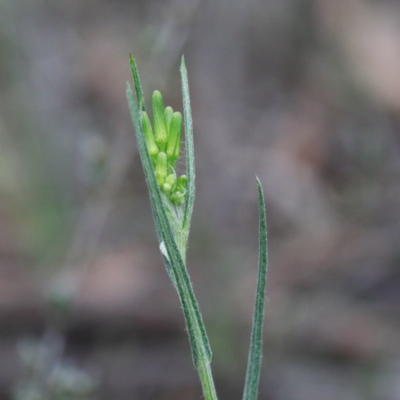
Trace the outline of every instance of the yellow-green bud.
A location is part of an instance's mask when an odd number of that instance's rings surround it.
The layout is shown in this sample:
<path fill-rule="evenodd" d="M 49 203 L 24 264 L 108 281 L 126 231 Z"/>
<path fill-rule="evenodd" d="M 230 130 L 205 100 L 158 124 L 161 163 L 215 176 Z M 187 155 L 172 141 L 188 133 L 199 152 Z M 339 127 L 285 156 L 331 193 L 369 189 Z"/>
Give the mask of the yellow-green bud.
<path fill-rule="evenodd" d="M 176 161 L 179 157 L 180 153 L 180 148 L 182 125 L 182 114 L 179 112 L 174 112 L 172 118 L 169 133 L 166 153 L 168 158 L 172 163 Z"/>
<path fill-rule="evenodd" d="M 163 192 L 167 194 L 171 191 L 172 187 L 172 186 L 167 183 L 164 183 L 161 188 Z"/>
<path fill-rule="evenodd" d="M 172 186 L 174 186 L 176 182 L 177 181 L 176 176 L 175 174 L 171 174 L 166 177 L 165 182 L 171 185 Z"/>
<path fill-rule="evenodd" d="M 173 114 L 173 110 L 172 107 L 169 106 L 165 108 L 165 113 L 164 111 L 166 123 L 168 135 L 169 138 L 170 127 L 172 119 Z"/>
<path fill-rule="evenodd" d="M 158 146 L 161 151 L 165 151 L 166 145 L 167 145 L 168 135 L 164 111 L 164 105 L 161 93 L 158 91 L 154 91 L 152 98 L 153 114 L 154 124 L 154 128 L 155 140 Z"/>
<path fill-rule="evenodd" d="M 170 197 L 171 202 L 175 204 L 176 205 L 181 205 L 184 203 L 185 199 L 185 194 L 179 191 L 175 191 L 177 192 L 172 193 Z"/>
<path fill-rule="evenodd" d="M 152 158 L 156 157 L 159 151 L 159 150 L 155 142 L 152 127 L 148 116 L 146 112 L 142 112 L 141 115 L 142 126 L 149 153 Z"/>
<path fill-rule="evenodd" d="M 167 157 L 165 153 L 163 152 L 159 152 L 157 156 L 157 157 L 155 165 L 155 173 L 157 181 L 160 186 L 162 186 L 167 176 Z"/>
<path fill-rule="evenodd" d="M 176 186 L 176 190 L 181 192 L 184 193 L 186 192 L 187 186 L 187 177 L 186 175 L 182 175 L 178 178 Z"/>
<path fill-rule="evenodd" d="M 168 175 L 165 179 L 165 181 L 162 187 L 162 189 L 165 193 L 169 193 L 173 188 L 174 187 L 177 180 L 176 177 L 175 173 Z"/>

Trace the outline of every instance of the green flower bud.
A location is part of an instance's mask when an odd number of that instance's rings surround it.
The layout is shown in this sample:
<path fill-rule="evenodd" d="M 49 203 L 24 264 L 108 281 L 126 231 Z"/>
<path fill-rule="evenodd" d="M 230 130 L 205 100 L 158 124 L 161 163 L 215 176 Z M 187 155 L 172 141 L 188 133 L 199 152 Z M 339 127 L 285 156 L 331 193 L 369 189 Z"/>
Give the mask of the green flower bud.
<path fill-rule="evenodd" d="M 187 177 L 186 175 L 182 175 L 178 178 L 176 186 L 177 191 L 179 191 L 183 193 L 185 193 L 187 188 Z"/>
<path fill-rule="evenodd" d="M 177 181 L 175 173 L 168 175 L 165 179 L 165 181 L 163 185 L 162 184 L 162 189 L 165 193 L 169 193 L 174 187 Z"/>
<path fill-rule="evenodd" d="M 149 153 L 152 158 L 156 157 L 159 151 L 159 150 L 155 142 L 152 127 L 148 116 L 146 112 L 142 112 L 141 114 L 142 126 L 146 141 Z"/>
<path fill-rule="evenodd" d="M 182 125 L 182 114 L 179 112 L 175 112 L 172 117 L 169 134 L 167 148 L 166 152 L 169 160 L 173 163 L 179 158 L 180 152 L 181 137 Z M 175 155 L 178 154 L 178 156 Z"/>
<path fill-rule="evenodd" d="M 179 191 L 175 191 L 177 192 L 172 193 L 170 197 L 171 202 L 176 205 L 181 205 L 184 203 L 185 199 L 185 194 Z"/>
<path fill-rule="evenodd" d="M 167 194 L 172 190 L 172 186 L 167 183 L 164 183 L 161 188 L 163 192 Z"/>
<path fill-rule="evenodd" d="M 166 123 L 168 135 L 169 136 L 171 121 L 172 121 L 173 111 L 172 107 L 169 106 L 165 108 L 165 113 L 164 111 Z"/>
<path fill-rule="evenodd" d="M 165 153 L 163 152 L 159 152 L 157 156 L 157 157 L 155 165 L 155 173 L 157 181 L 160 186 L 162 186 L 167 176 L 167 157 Z"/>
<path fill-rule="evenodd" d="M 155 140 L 158 146 L 161 151 L 165 151 L 166 145 L 167 145 L 168 135 L 164 112 L 164 105 L 161 93 L 158 91 L 154 91 L 152 99 L 154 126 Z"/>
<path fill-rule="evenodd" d="M 171 185 L 172 186 L 174 186 L 176 182 L 177 181 L 176 176 L 175 174 L 170 174 L 170 176 L 169 174 L 165 180 L 165 182 Z"/>

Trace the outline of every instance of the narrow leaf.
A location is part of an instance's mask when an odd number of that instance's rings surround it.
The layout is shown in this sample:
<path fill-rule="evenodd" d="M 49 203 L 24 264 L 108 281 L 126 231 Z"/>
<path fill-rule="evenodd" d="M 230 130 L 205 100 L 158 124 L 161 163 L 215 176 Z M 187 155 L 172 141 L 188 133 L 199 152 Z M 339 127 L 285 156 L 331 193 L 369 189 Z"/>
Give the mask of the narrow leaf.
<path fill-rule="evenodd" d="M 200 362 L 210 362 L 211 358 L 211 351 L 205 329 L 199 309 L 186 268 L 180 253 L 164 207 L 162 194 L 159 188 L 154 172 L 150 156 L 148 152 L 143 131 L 140 121 L 139 110 L 130 85 L 128 83 L 127 90 L 127 94 L 128 102 L 135 130 L 140 155 L 150 195 L 150 199 L 157 230 L 158 238 L 160 243 L 164 242 L 168 257 L 163 256 L 167 269 L 171 268 L 185 316 L 192 351 L 192 355 L 195 366 L 199 368 Z"/>
<path fill-rule="evenodd" d="M 181 73 L 183 100 L 184 121 L 185 133 L 186 161 L 187 189 L 187 193 L 182 226 L 188 233 L 190 229 L 191 220 L 193 209 L 195 194 L 195 173 L 194 154 L 193 131 L 193 126 L 190 102 L 188 78 L 184 57 L 182 58 L 180 71 Z"/>
<path fill-rule="evenodd" d="M 253 320 L 250 347 L 248 361 L 243 400 L 256 400 L 257 398 L 262 359 L 263 326 L 265 302 L 266 290 L 266 280 L 268 264 L 267 233 L 265 205 L 263 190 L 259 179 L 256 177 L 258 187 L 259 207 L 259 265 L 257 285 Z"/>
<path fill-rule="evenodd" d="M 135 90 L 137 99 L 139 106 L 139 110 L 141 111 L 145 111 L 145 104 L 143 92 L 139 74 L 138 71 L 135 60 L 131 54 L 130 56 L 130 63 L 132 75 L 134 82 Z"/>
<path fill-rule="evenodd" d="M 133 123 L 134 124 L 135 132 L 141 132 L 135 135 L 140 135 L 145 139 L 140 116 L 136 102 L 131 88 L 129 84 L 127 84 L 127 97 Z M 160 244 L 164 241 L 160 223 L 158 215 L 154 212 L 153 214 L 155 221 L 156 230 L 159 242 Z M 168 259 L 163 255 L 163 257 L 167 272 L 173 282 L 176 283 L 176 280 L 172 268 Z M 143 167 L 146 179 L 147 181 L 147 176 L 152 173 L 154 174 L 152 165 L 148 166 L 143 163 Z M 135 71 L 138 78 L 138 75 L 136 65 L 132 56 L 131 57 L 131 67 L 133 64 L 133 71 Z M 140 156 L 144 152 L 148 154 L 146 142 L 144 145 L 146 151 L 140 150 L 140 141 L 138 140 Z M 138 82 L 138 86 L 141 88 L 139 79 Z M 136 86 L 136 81 L 134 78 L 135 82 L 135 88 Z M 135 74 L 132 75 L 135 77 Z"/>

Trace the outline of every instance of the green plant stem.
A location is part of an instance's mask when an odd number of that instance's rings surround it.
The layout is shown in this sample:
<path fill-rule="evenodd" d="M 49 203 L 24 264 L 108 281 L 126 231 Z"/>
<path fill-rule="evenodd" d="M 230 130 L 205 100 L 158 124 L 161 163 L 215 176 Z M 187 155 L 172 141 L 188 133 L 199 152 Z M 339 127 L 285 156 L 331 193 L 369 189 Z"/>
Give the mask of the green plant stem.
<path fill-rule="evenodd" d="M 177 245 L 183 261 L 186 266 L 186 254 L 188 235 L 186 230 L 182 228 L 182 221 L 183 215 L 180 208 L 176 208 L 170 203 L 168 199 L 164 196 L 163 200 L 171 223 L 173 227 L 174 232 Z"/>
<path fill-rule="evenodd" d="M 192 352 L 193 362 L 199 374 L 205 400 L 217 400 L 210 364 L 212 354 L 202 318 L 186 267 L 186 253 L 194 196 L 194 155 L 193 148 L 191 114 L 186 69 L 182 60 L 182 72 L 184 103 L 188 183 L 186 203 L 182 209 L 173 206 L 161 191 L 155 175 L 153 163 L 148 152 L 145 136 L 142 128 L 139 110 L 144 110 L 144 102 L 139 78 L 133 58 L 131 58 L 131 63 L 137 98 L 136 100 L 130 86 L 127 87 L 127 98 L 138 143 L 138 147 L 150 195 L 150 201 L 152 208 L 161 250 L 167 271 L 176 287 L 182 305 Z"/>
<path fill-rule="evenodd" d="M 200 377 L 203 393 L 205 400 L 217 400 L 217 396 L 214 383 L 210 364 L 206 362 L 199 364 L 198 372 Z"/>
<path fill-rule="evenodd" d="M 177 232 L 177 242 L 178 248 L 181 254 L 182 259 L 186 266 L 186 252 L 187 242 L 187 238 L 186 234 L 182 231 L 178 231 L 180 232 Z"/>
<path fill-rule="evenodd" d="M 173 225 L 176 238 L 177 245 L 183 261 L 186 265 L 186 254 L 188 235 L 186 230 L 182 226 L 183 213 L 179 213 L 180 209 L 175 209 L 167 200 L 165 201 L 168 214 Z M 198 367 L 198 371 L 205 400 L 217 400 L 217 396 L 213 379 L 211 368 L 211 366 L 206 357 L 200 357 Z M 195 335 L 198 347 L 203 348 L 203 341 L 200 333 Z M 195 321 L 194 310 L 190 310 L 191 319 Z"/>
<path fill-rule="evenodd" d="M 196 328 L 195 338 L 196 344 L 202 354 L 199 358 L 198 365 L 197 367 L 205 400 L 217 400 L 217 396 L 211 370 L 211 366 L 207 358 L 203 344 L 204 344 L 200 331 Z M 188 232 L 182 226 L 183 213 L 180 213 L 181 209 L 177 209 L 164 197 L 164 202 L 168 216 L 173 228 L 178 249 L 181 255 L 183 261 L 186 266 L 186 253 L 188 237 Z M 195 310 L 189 307 L 189 318 L 185 315 L 187 325 L 196 324 Z M 189 303 L 189 299 L 185 300 Z"/>

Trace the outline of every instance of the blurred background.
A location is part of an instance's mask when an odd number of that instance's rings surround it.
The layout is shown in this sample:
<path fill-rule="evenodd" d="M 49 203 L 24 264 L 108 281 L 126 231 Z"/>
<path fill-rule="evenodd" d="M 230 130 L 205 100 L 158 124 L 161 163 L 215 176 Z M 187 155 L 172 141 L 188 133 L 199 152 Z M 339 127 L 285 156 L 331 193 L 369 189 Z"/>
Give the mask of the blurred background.
<path fill-rule="evenodd" d="M 220 399 L 240 398 L 243 387 L 257 268 L 257 194 L 254 173 L 261 178 L 266 195 L 270 250 L 264 358 L 259 398 L 267 400 L 399 400 L 400 391 L 400 2 L 387 0 L 163 0 L 86 0 L 0 0 L 0 400 L 140 399 L 200 399 L 201 389 L 192 363 L 180 305 L 162 264 L 125 96 L 125 85 L 130 76 L 128 53 L 136 58 L 148 101 L 154 89 L 162 90 L 166 104 L 182 111 L 179 67 L 181 54 L 186 54 L 194 121 L 197 174 L 197 195 L 188 258 L 189 269 L 205 320 L 214 353 L 212 366 Z"/>

